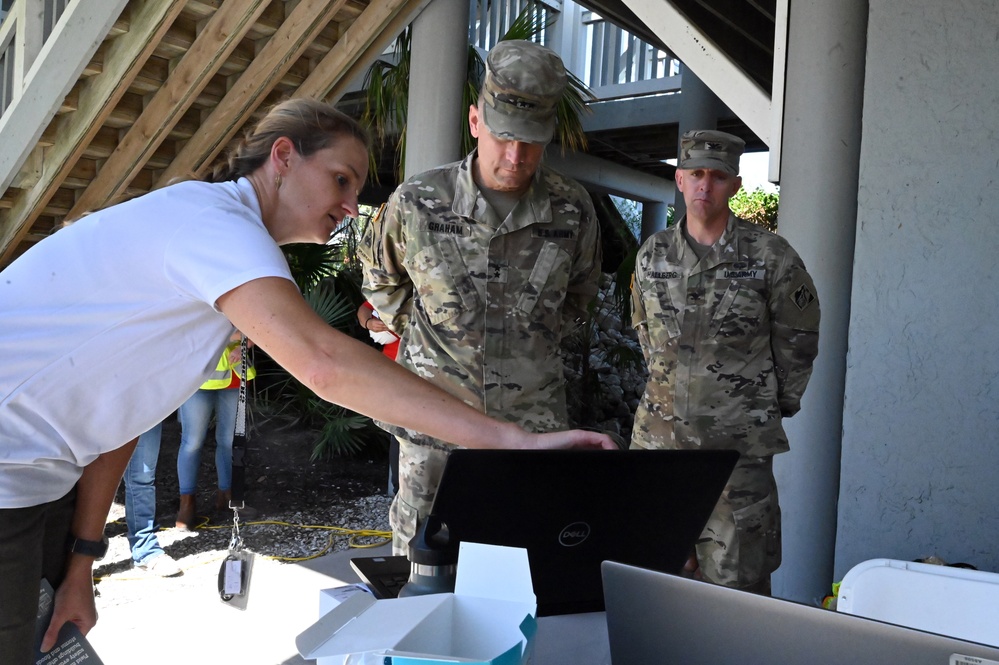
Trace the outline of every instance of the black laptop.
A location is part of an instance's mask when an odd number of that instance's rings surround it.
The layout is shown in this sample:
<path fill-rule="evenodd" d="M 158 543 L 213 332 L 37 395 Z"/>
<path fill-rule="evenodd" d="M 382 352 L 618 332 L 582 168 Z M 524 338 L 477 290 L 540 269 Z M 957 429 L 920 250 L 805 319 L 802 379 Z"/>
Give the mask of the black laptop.
<path fill-rule="evenodd" d="M 448 458 L 432 510 L 447 526 L 451 535 L 461 541 L 521 547 L 528 551 L 539 616 L 597 611 L 604 609 L 600 565 L 606 559 L 667 572 L 679 572 L 703 529 L 738 459 L 738 453 L 730 450 L 644 450 L 610 451 L 559 450 L 481 450 L 457 449 Z M 379 596 L 390 597 L 409 568 L 404 557 L 353 558 L 352 566 Z M 396 578 L 389 589 L 376 577 Z"/>

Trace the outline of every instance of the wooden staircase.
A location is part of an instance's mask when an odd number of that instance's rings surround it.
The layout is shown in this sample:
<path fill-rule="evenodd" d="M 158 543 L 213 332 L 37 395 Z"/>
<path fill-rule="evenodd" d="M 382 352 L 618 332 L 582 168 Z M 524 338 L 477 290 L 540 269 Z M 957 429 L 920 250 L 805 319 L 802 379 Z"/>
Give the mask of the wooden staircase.
<path fill-rule="evenodd" d="M 257 120 L 259 111 L 284 97 L 311 96 L 335 102 L 429 0 L 64 0 L 58 16 L 45 16 L 44 0 L 15 0 L 0 29 L 0 63 L 7 63 L 11 83 L 0 88 L 3 110 L 0 127 L 0 268 L 70 220 L 122 197 L 144 193 L 179 178 L 203 172 L 232 139 Z"/>

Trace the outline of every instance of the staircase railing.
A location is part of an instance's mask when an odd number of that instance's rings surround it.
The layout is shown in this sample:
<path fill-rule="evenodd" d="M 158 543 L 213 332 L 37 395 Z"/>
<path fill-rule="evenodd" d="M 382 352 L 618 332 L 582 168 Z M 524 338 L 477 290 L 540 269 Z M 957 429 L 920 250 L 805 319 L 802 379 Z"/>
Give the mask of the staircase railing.
<path fill-rule="evenodd" d="M 680 62 L 674 55 L 647 43 L 611 23 L 596 13 L 582 7 L 571 0 L 470 0 L 469 42 L 486 51 L 495 44 L 525 7 L 536 6 L 552 23 L 542 31 L 539 41 L 559 53 L 568 68 L 589 86 L 597 97 L 602 100 L 674 92 L 680 89 Z"/>
<path fill-rule="evenodd" d="M 581 25 L 581 39 L 585 46 L 583 50 L 590 55 L 585 64 L 585 80 L 598 98 L 604 99 L 647 95 L 680 90 L 680 61 L 670 53 L 645 42 L 628 32 L 614 25 L 592 11 L 583 11 Z"/>
<path fill-rule="evenodd" d="M 0 113 L 2 113 L 22 91 L 26 75 L 70 0 L 47 0 L 41 4 L 22 2 L 4 3 L 8 7 L 0 18 L 0 33 Z"/>

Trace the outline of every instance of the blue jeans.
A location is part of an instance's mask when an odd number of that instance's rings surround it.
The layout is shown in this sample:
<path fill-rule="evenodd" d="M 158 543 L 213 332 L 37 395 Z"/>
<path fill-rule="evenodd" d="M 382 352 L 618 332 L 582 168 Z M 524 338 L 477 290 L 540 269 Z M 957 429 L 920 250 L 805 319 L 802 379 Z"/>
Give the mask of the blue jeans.
<path fill-rule="evenodd" d="M 156 493 L 155 480 L 157 463 L 160 449 L 162 425 L 158 424 L 138 438 L 138 442 L 124 474 L 125 494 L 125 514 L 128 537 L 133 561 L 139 563 L 151 557 L 164 554 L 156 535 Z"/>
<path fill-rule="evenodd" d="M 216 417 L 216 426 L 215 430 L 216 448 L 215 458 L 219 490 L 230 490 L 232 482 L 232 449 L 239 389 L 205 390 L 200 389 L 178 408 L 182 431 L 177 463 L 180 494 L 195 494 L 201 453 L 214 409 Z"/>

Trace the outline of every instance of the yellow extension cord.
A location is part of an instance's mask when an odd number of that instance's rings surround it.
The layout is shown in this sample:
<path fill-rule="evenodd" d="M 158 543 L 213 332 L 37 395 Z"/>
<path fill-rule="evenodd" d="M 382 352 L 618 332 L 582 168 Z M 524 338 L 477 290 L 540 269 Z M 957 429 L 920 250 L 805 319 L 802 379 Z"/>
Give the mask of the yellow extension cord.
<path fill-rule="evenodd" d="M 299 562 L 311 560 L 325 555 L 333 546 L 335 536 L 349 536 L 348 545 L 352 548 L 373 548 L 391 542 L 393 532 L 389 531 L 348 529 L 340 526 L 294 524 L 281 521 L 269 520 L 256 521 L 240 522 L 240 529 L 248 526 L 265 525 L 285 526 L 293 528 L 326 530 L 331 532 L 326 546 L 317 553 L 304 557 L 285 557 L 265 555 L 257 555 L 268 559 L 287 562 Z M 204 520 L 193 529 L 200 530 L 233 529 L 231 524 L 211 526 L 209 518 L 201 518 Z M 199 565 L 220 561 L 224 556 L 199 563 Z M 370 538 L 377 539 L 372 542 L 360 542 L 361 538 Z M 94 576 L 94 581 L 100 581 L 108 578 Z M 114 522 L 121 525 L 120 519 Z M 119 580 L 124 578 L 115 578 Z"/>

